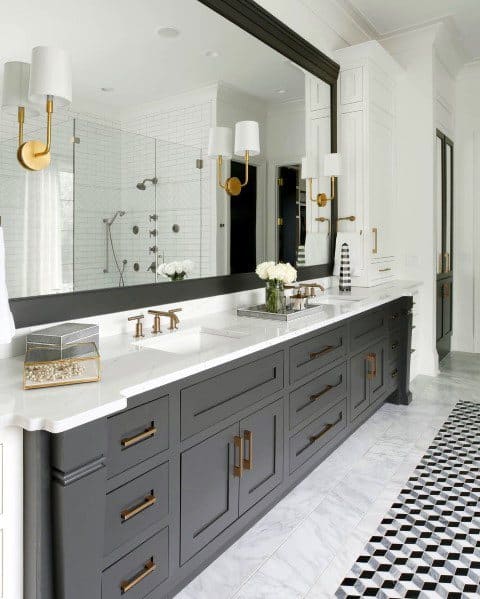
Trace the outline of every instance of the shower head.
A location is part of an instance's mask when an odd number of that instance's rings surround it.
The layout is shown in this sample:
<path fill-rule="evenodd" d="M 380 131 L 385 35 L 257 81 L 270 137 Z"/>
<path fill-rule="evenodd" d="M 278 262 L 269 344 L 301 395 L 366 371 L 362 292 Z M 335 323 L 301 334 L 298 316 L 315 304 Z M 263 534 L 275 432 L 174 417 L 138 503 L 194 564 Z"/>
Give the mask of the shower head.
<path fill-rule="evenodd" d="M 143 191 L 146 190 L 146 183 L 151 181 L 152 185 L 155 185 L 159 182 L 158 181 L 157 177 L 152 177 L 154 178 L 149 178 L 145 179 L 141 182 L 137 183 L 136 188 Z"/>
<path fill-rule="evenodd" d="M 103 221 L 107 226 L 111 226 L 114 222 L 118 216 L 123 217 L 126 213 L 125 211 L 121 210 L 117 211 L 116 211 L 114 215 L 109 219 L 107 218 L 103 219 Z"/>

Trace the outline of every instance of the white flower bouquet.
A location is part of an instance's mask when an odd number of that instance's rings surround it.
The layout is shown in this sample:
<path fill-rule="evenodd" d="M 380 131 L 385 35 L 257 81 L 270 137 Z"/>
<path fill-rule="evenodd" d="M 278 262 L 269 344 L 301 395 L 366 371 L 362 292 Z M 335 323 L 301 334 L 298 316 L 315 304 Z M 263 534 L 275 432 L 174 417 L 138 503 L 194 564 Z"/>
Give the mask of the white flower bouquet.
<path fill-rule="evenodd" d="M 284 289 L 284 284 L 291 284 L 296 281 L 297 275 L 297 270 L 288 263 L 277 263 L 273 262 L 264 262 L 258 265 L 256 269 L 256 273 L 261 279 L 266 281 L 266 296 L 265 307 L 268 312 L 277 313 L 285 312 L 286 304 Z"/>
<path fill-rule="evenodd" d="M 157 271 L 160 275 L 170 279 L 171 281 L 175 281 L 182 280 L 193 272 L 194 267 L 194 263 L 190 260 L 185 260 L 183 261 L 175 261 L 168 263 L 163 263 L 159 265 Z"/>

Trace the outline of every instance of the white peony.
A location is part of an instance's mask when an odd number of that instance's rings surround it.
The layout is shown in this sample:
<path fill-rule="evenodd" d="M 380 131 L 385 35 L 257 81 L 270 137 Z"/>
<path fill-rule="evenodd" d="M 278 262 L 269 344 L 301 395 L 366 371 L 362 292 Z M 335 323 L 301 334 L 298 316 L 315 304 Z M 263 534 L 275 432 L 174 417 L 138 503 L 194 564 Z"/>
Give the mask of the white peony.
<path fill-rule="evenodd" d="M 166 269 L 166 265 L 167 264 L 163 263 L 158 266 L 157 273 L 163 276 L 166 276 L 165 267 Z"/>
<path fill-rule="evenodd" d="M 173 276 L 176 272 L 176 264 L 175 262 L 171 262 L 171 263 L 166 264 L 164 270 L 165 274 L 169 276 Z"/>
<path fill-rule="evenodd" d="M 272 260 L 272 262 L 264 262 L 258 265 L 256 269 L 256 273 L 262 280 L 266 280 L 270 278 L 268 274 L 270 268 L 276 265 L 275 264 Z"/>
<path fill-rule="evenodd" d="M 185 260 L 182 263 L 182 265 L 183 273 L 184 271 L 187 275 L 192 273 L 194 268 L 194 264 L 193 261 L 189 260 Z"/>

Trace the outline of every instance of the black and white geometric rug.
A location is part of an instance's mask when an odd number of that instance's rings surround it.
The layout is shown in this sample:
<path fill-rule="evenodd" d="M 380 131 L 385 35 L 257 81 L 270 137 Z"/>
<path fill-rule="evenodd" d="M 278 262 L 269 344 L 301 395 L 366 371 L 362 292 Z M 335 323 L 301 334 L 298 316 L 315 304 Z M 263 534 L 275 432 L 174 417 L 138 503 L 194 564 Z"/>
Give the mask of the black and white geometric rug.
<path fill-rule="evenodd" d="M 338 599 L 372 597 L 384 599 L 411 598 L 427 599 L 434 598 L 458 599 L 480 597 L 480 404 L 462 401 L 457 404 L 400 494 L 337 591 L 335 595 Z"/>

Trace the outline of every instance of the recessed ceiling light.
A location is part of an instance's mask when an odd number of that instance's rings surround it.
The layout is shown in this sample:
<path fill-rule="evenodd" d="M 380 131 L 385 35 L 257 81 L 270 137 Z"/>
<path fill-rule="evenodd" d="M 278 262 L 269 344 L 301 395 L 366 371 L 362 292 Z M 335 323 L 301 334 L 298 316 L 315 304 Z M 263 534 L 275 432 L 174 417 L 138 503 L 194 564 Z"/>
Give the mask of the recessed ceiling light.
<path fill-rule="evenodd" d="M 102 92 L 113 92 L 114 90 L 114 88 L 112 87 L 102 87 L 100 88 Z"/>
<path fill-rule="evenodd" d="M 279 89 L 275 90 L 276 93 L 280 95 L 286 94 L 287 92 L 287 90 L 285 89 Z"/>
<path fill-rule="evenodd" d="M 157 29 L 157 35 L 164 38 L 175 38 L 179 36 L 181 31 L 177 28 L 173 26 L 162 26 Z"/>
<path fill-rule="evenodd" d="M 218 51 L 212 50 L 208 50 L 204 52 L 204 55 L 209 58 L 218 58 L 220 54 L 219 53 Z"/>

